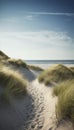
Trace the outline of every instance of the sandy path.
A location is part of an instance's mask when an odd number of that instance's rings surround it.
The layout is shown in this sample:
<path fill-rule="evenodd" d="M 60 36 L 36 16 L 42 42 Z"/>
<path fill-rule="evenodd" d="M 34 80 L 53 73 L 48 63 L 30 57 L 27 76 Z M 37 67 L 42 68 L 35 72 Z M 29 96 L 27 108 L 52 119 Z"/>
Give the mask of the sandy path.
<path fill-rule="evenodd" d="M 42 93 L 42 92 L 39 91 L 38 87 L 34 86 L 34 85 L 33 81 L 32 83 L 28 88 L 28 94 L 29 92 L 32 97 L 33 101 L 33 103 L 32 103 L 34 107 L 31 107 L 29 103 L 28 106 L 29 107 L 28 110 L 31 109 L 33 110 L 30 112 L 29 113 L 29 117 L 31 118 L 26 118 L 26 121 L 22 129 L 23 130 L 42 130 L 44 122 L 44 113 L 43 115 L 44 109 L 44 97 Z"/>
<path fill-rule="evenodd" d="M 29 103 L 27 106 L 27 108 L 25 105 L 25 109 L 26 107 L 28 111 L 28 119 L 27 117 L 25 121 L 24 119 L 24 124 L 22 128 L 22 130 L 48 130 L 54 126 L 56 117 L 55 116 L 55 108 L 56 98 L 53 98 L 52 95 L 52 88 L 47 87 L 42 84 L 39 84 L 38 80 L 36 80 L 38 79 L 34 80 L 28 88 L 28 91 L 32 97 L 33 102 L 32 104 L 34 105 L 34 109 L 32 105 L 31 107 Z M 25 117 L 25 114 L 27 111 L 24 114 Z"/>
<path fill-rule="evenodd" d="M 29 85 L 28 89 L 28 93 L 26 97 L 22 100 L 23 99 L 17 100 L 13 100 L 12 99 L 11 104 L 10 106 L 6 105 L 2 106 L 0 103 L 1 108 L 0 106 L 0 130 L 7 130 L 5 129 L 10 130 L 48 130 L 49 126 L 52 127 L 53 122 L 55 118 L 55 114 L 54 110 L 55 106 L 54 108 L 55 99 L 53 98 L 52 98 L 51 94 L 51 90 L 53 89 L 49 88 L 48 88 L 43 85 L 39 84 L 37 80 L 35 80 Z"/>
<path fill-rule="evenodd" d="M 55 110 L 55 106 L 57 99 L 52 96 L 52 88 L 44 86 L 43 84 L 39 84 L 37 80 L 37 79 L 31 83 L 27 89 L 28 89 L 28 93 L 24 99 L 16 100 L 11 100 L 11 105 L 2 105 L 1 101 L 0 104 L 0 130 L 73 130 L 71 122 L 69 123 L 64 121 L 60 123 L 56 129 L 55 128 L 56 121 Z"/>
<path fill-rule="evenodd" d="M 48 130 L 54 126 L 55 124 L 56 119 L 55 112 L 55 106 L 57 99 L 52 96 L 52 90 L 51 86 L 50 88 L 45 86 L 45 85 L 39 83 L 37 79 L 36 80 L 32 82 L 32 86 L 36 87 L 34 88 L 37 89 L 38 93 L 38 95 L 41 95 L 42 96 L 44 100 L 42 101 L 40 101 L 42 99 L 39 99 L 39 100 L 41 103 L 43 106 L 43 112 L 41 113 L 39 113 L 43 115 L 43 122 L 44 120 L 43 125 L 41 129 L 42 130 Z M 39 107 L 41 107 L 40 105 Z"/>
<path fill-rule="evenodd" d="M 27 128 L 25 124 L 25 126 L 24 128 L 26 129 L 23 130 L 73 130 L 72 123 L 67 121 L 63 121 L 58 124 L 56 124 L 57 122 L 55 112 L 55 106 L 57 102 L 57 98 L 52 96 L 53 87 L 47 87 L 43 84 L 40 84 L 37 79 L 35 80 L 31 83 L 31 86 L 30 86 L 28 91 L 31 93 L 34 100 L 34 105 L 35 105 L 34 107 L 35 111 L 35 115 L 33 119 L 34 120 L 31 120 L 30 124 L 28 124 Z"/>

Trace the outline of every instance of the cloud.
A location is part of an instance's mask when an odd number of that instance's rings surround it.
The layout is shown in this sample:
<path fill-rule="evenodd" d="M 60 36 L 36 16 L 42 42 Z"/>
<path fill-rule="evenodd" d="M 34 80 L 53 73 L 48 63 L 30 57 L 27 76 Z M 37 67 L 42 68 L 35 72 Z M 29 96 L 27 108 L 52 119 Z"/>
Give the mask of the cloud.
<path fill-rule="evenodd" d="M 74 48 L 74 39 L 69 36 L 67 32 L 59 32 L 46 30 L 46 31 L 29 32 L 1 32 L 0 35 L 0 49 L 3 50 L 12 57 L 15 57 L 20 58 L 18 57 L 25 59 L 67 59 L 65 58 L 69 59 L 73 59 L 74 57 L 74 52 L 73 54 Z"/>
<path fill-rule="evenodd" d="M 59 46 L 66 46 L 74 44 L 73 43 L 74 38 L 73 40 L 66 32 L 62 32 L 50 31 L 41 31 L 37 32 L 26 32 L 28 33 L 24 32 L 20 34 L 17 34 L 16 36 L 17 38 L 22 40 L 27 41 L 27 43 L 41 44 L 44 45 L 42 44 L 46 45 Z"/>
<path fill-rule="evenodd" d="M 27 15 L 23 18 L 26 20 L 30 20 L 29 21 L 33 20 L 33 16 L 31 15 Z"/>
<path fill-rule="evenodd" d="M 74 13 L 64 13 L 52 12 L 26 12 L 31 14 L 34 15 L 47 15 L 60 16 L 74 16 Z"/>
<path fill-rule="evenodd" d="M 47 16 L 45 15 L 50 16 L 61 16 L 74 17 L 74 13 L 65 13 L 51 12 L 24 12 L 23 16 L 21 15 L 19 20 L 19 17 L 15 16 L 17 17 L 12 17 L 0 19 L 2 20 L 2 22 L 12 23 L 16 23 L 15 24 L 20 22 L 20 18 L 23 22 L 24 20 L 27 21 L 33 21 L 35 18 L 36 17 L 40 15 L 44 15 Z M 70 19 L 69 18 L 69 20 L 70 20 Z"/>
<path fill-rule="evenodd" d="M 19 23 L 21 18 L 22 21 L 26 20 L 24 21 L 32 21 L 33 20 L 35 16 L 31 15 L 27 14 L 29 15 L 26 14 L 25 16 L 20 16 L 20 20 L 19 17 L 12 17 L 0 19 L 3 21 L 1 22 L 12 23 Z"/>
<path fill-rule="evenodd" d="M 35 46 L 37 43 L 38 45 L 39 46 L 43 46 L 43 47 L 47 46 L 48 48 L 49 46 L 52 47 L 50 46 L 58 47 L 62 46 L 61 47 L 73 46 L 74 44 L 73 45 L 74 39 L 69 36 L 67 32 L 62 32 L 50 31 L 46 30 L 46 31 L 31 32 L 12 32 L 2 33 L 1 31 L 0 38 L 0 43 L 3 42 L 3 43 L 8 40 L 11 39 L 9 40 L 13 42 L 14 39 L 15 43 L 17 41 L 19 41 L 19 43 L 33 44 Z"/>

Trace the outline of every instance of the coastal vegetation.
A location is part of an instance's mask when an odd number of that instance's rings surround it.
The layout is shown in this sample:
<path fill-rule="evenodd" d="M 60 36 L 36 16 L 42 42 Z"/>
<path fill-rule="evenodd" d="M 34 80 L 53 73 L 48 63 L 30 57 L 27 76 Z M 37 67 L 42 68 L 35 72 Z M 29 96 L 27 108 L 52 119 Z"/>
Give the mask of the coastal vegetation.
<path fill-rule="evenodd" d="M 23 67 L 27 69 L 28 69 L 28 66 L 23 60 L 19 59 L 11 59 L 11 58 L 7 60 L 7 64 L 8 63 L 12 65 L 15 65 L 17 67 Z"/>
<path fill-rule="evenodd" d="M 56 106 L 56 113 L 58 120 L 67 119 L 72 121 L 74 125 L 74 79 L 72 80 L 65 81 L 61 83 L 60 83 L 56 86 L 55 86 L 53 90 L 53 94 L 56 96 L 58 96 L 58 102 Z"/>
<path fill-rule="evenodd" d="M 59 65 L 54 65 L 45 70 L 40 74 L 38 78 L 39 82 L 42 82 L 46 85 L 53 85 L 54 83 L 58 83 L 64 81 L 69 80 L 74 78 L 74 72 L 69 68 L 61 64 L 57 64 Z"/>
<path fill-rule="evenodd" d="M 71 70 L 74 74 L 74 67 L 70 67 Z"/>
<path fill-rule="evenodd" d="M 23 78 L 21 74 L 19 74 L 19 72 L 13 70 L 7 67 L 3 66 L 0 65 L 0 89 L 2 89 L 2 94 L 0 96 L 5 97 L 5 99 L 9 100 L 9 99 L 11 95 L 19 97 L 20 96 L 26 95 L 27 91 L 26 86 L 27 88 L 27 80 Z"/>
<path fill-rule="evenodd" d="M 30 65 L 28 65 L 29 68 L 36 71 L 43 71 L 44 69 L 38 66 Z"/>
<path fill-rule="evenodd" d="M 5 60 L 9 59 L 9 57 L 0 50 L 0 60 Z"/>

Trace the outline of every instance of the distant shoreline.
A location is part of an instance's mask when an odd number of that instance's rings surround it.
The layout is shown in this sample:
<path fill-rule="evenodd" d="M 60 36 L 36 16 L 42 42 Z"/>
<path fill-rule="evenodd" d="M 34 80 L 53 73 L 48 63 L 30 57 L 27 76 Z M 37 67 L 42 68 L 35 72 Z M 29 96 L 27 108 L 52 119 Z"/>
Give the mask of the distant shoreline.
<path fill-rule="evenodd" d="M 68 67 L 68 66 L 72 67 L 70 66 L 74 66 L 74 60 L 26 60 L 26 63 L 37 66 L 42 67 L 44 69 L 49 67 L 55 64 L 62 64 Z"/>

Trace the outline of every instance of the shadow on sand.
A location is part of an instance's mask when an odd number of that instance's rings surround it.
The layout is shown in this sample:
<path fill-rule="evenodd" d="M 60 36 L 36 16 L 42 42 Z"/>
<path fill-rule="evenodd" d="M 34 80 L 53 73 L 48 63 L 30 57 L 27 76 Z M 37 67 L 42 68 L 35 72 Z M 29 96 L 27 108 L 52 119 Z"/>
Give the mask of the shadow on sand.
<path fill-rule="evenodd" d="M 10 104 L 3 104 L 0 100 L 0 130 L 24 130 L 26 127 L 26 129 L 28 128 L 30 123 L 31 123 L 31 121 L 35 116 L 34 104 L 34 100 L 30 94 L 27 94 L 26 98 L 25 96 L 24 99 L 11 99 L 11 100 Z"/>

